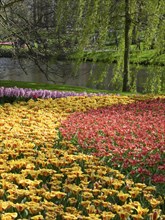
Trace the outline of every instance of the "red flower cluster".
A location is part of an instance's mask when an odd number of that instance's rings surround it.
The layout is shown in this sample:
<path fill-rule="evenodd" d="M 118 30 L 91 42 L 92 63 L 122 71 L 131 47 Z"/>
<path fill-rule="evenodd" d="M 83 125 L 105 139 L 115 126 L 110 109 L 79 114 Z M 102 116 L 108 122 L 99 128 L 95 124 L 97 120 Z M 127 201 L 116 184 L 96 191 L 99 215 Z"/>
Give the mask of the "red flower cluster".
<path fill-rule="evenodd" d="M 160 183 L 165 181 L 165 177 L 164 173 L 165 169 L 165 155 L 164 157 L 165 149 L 165 120 L 164 116 L 165 110 L 165 99 L 155 99 L 151 100 L 139 101 L 126 105 L 121 104 L 102 108 L 94 110 L 93 109 L 83 113 L 79 112 L 73 113 L 67 120 L 63 122 L 60 131 L 65 139 L 71 140 L 85 151 L 101 157 L 109 163 L 109 165 L 119 169 L 129 175 L 130 174 L 140 178 L 140 180 L 146 180 Z"/>

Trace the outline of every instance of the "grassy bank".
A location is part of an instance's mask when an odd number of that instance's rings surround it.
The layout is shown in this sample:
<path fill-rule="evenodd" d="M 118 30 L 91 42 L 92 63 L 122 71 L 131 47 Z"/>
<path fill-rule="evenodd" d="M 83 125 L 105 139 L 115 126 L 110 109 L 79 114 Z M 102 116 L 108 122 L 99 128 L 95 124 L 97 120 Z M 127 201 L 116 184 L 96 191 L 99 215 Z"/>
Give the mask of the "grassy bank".
<path fill-rule="evenodd" d="M 132 94 L 132 93 L 121 92 L 115 91 L 104 90 L 92 89 L 84 87 L 73 86 L 67 85 L 59 85 L 43 83 L 28 82 L 18 81 L 13 81 L 1 80 L 0 83 L 0 87 L 13 87 L 15 86 L 19 88 L 23 88 L 40 89 L 52 90 L 65 91 L 72 91 L 79 92 L 96 93 L 114 93 L 121 94 L 125 95 Z"/>
<path fill-rule="evenodd" d="M 81 58 L 85 60 L 91 61 L 102 62 L 114 62 L 116 63 L 119 59 L 122 53 L 116 50 L 106 49 L 104 50 L 96 50 L 98 51 L 92 50 L 87 50 L 80 54 L 79 53 L 75 53 L 75 54 L 71 56 L 71 58 L 76 59 Z M 130 54 L 130 63 L 132 64 L 151 65 L 157 65 L 164 66 L 165 62 L 165 54 L 157 55 L 155 50 L 136 51 L 132 50 Z"/>
<path fill-rule="evenodd" d="M 74 60 L 81 59 L 90 61 L 103 62 L 117 62 L 121 56 L 121 52 L 115 49 L 110 47 L 107 47 L 100 50 L 92 50 L 94 49 L 83 51 L 85 52 L 78 53 L 80 52 L 76 52 L 73 54 L 69 55 L 69 59 L 76 59 Z M 143 51 L 137 50 L 133 47 L 135 46 L 131 46 L 130 57 L 130 63 L 134 64 L 149 65 L 157 65 L 164 66 L 165 64 L 165 54 L 158 55 L 155 50 L 145 50 Z M 4 45 L 0 47 L 0 57 L 11 57 L 15 54 L 13 47 L 8 45 Z M 26 57 L 27 53 L 27 49 L 20 48 L 19 55 L 21 57 Z M 49 56 L 53 56 L 55 55 L 51 52 L 53 51 L 47 51 L 47 56 L 49 53 Z M 59 54 L 59 59 L 61 59 L 61 55 L 63 59 L 67 59 L 64 56 Z M 38 55 L 45 55 L 40 53 L 39 53 L 35 51 Z"/>

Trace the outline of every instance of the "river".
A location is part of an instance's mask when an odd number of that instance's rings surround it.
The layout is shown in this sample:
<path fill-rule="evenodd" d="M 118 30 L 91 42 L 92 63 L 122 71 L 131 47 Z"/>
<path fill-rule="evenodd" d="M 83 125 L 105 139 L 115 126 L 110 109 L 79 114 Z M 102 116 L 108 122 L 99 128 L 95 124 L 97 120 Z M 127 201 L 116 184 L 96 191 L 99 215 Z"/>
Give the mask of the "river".
<path fill-rule="evenodd" d="M 18 81 L 35 82 L 65 84 L 75 86 L 81 86 L 91 88 L 106 89 L 113 90 L 117 86 L 120 86 L 120 80 L 116 79 L 116 83 L 115 87 L 112 81 L 113 72 L 116 67 L 115 64 L 102 63 L 98 63 L 94 64 L 90 62 L 85 62 L 78 65 L 74 62 L 68 61 L 70 62 L 64 61 L 53 61 L 49 62 L 49 67 L 45 63 L 40 65 L 41 69 L 31 61 L 27 59 L 21 59 L 19 60 L 11 58 L 0 58 L 0 80 L 9 80 Z M 147 77 L 151 75 L 150 73 L 154 71 L 153 69 L 145 66 L 141 66 L 136 70 L 135 66 L 132 65 L 131 68 L 133 73 L 137 76 L 136 85 L 138 92 L 142 92 L 147 81 Z M 42 71 L 43 69 L 47 74 L 47 78 Z M 161 70 L 164 71 L 164 69 Z"/>

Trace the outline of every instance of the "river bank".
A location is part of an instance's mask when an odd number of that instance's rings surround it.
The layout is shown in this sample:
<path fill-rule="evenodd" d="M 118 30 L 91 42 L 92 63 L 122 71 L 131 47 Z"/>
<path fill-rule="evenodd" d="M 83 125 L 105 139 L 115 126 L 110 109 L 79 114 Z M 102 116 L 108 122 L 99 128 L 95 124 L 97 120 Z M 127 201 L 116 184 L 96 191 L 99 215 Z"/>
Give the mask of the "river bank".
<path fill-rule="evenodd" d="M 55 85 L 66 85 L 75 86 L 93 89 L 109 90 L 110 92 L 117 91 L 121 91 L 121 87 L 122 81 L 117 79 L 114 83 L 113 77 L 117 67 L 115 63 L 111 63 L 99 62 L 95 63 L 89 62 L 83 62 L 80 64 L 78 64 L 74 61 L 57 61 L 56 59 L 52 59 L 48 61 L 48 67 L 46 61 L 39 63 L 40 69 L 32 60 L 26 58 L 21 59 L 11 58 L 0 58 L 0 81 L 8 80 L 11 81 L 34 82 L 32 83 L 47 83 Z M 164 74 L 164 66 L 154 66 L 150 65 L 146 66 L 140 65 L 139 66 L 131 64 L 130 69 L 131 73 L 137 78 L 134 82 L 135 90 L 132 86 L 133 91 L 145 93 L 152 92 L 159 92 L 159 93 L 163 90 Z M 159 83 L 162 82 L 162 85 Z"/>
<path fill-rule="evenodd" d="M 19 57 L 24 58 L 31 56 L 31 55 L 41 57 L 49 58 L 56 57 L 57 60 L 78 60 L 94 62 L 100 62 L 117 63 L 121 57 L 121 53 L 119 51 L 110 49 L 98 50 L 85 50 L 81 53 L 77 52 L 70 54 L 59 53 L 58 55 L 53 53 L 52 52 L 48 50 L 44 51 L 38 51 L 36 48 L 31 51 L 26 48 L 20 48 L 20 49 L 16 51 L 14 47 L 10 46 L 4 46 L 4 45 L 0 47 L 0 58 L 4 57 L 7 58 L 11 58 L 15 56 Z M 162 54 L 158 55 L 155 50 L 134 51 L 133 49 L 130 54 L 130 63 L 132 64 L 147 65 L 153 65 L 164 66 L 165 64 L 165 54 Z"/>

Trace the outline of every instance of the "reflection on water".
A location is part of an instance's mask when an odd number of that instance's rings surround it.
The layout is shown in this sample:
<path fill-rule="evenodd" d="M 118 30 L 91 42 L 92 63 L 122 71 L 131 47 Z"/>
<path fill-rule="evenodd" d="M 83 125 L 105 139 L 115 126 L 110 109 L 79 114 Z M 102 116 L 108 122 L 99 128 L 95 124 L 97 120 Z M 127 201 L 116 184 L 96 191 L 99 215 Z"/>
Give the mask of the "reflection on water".
<path fill-rule="evenodd" d="M 45 64 L 40 64 L 41 70 L 31 61 L 27 59 L 20 59 L 20 60 L 9 58 L 0 58 L 0 80 L 12 80 L 17 81 L 38 82 L 64 84 L 76 86 L 80 86 L 92 88 L 106 89 L 110 89 L 110 90 L 114 89 L 112 82 L 113 71 L 116 65 L 105 63 L 100 63 L 94 64 L 90 62 L 86 62 L 78 65 L 74 62 L 58 61 L 51 61 L 49 67 Z M 137 91 L 142 91 L 148 75 L 154 70 L 147 67 L 142 67 L 138 69 L 138 71 L 132 66 L 132 72 L 134 73 L 137 71 L 137 81 L 136 83 L 137 87 Z M 48 73 L 50 73 L 45 76 L 42 71 L 43 70 Z"/>
<path fill-rule="evenodd" d="M 75 81 L 77 81 L 74 83 L 78 83 L 85 86 L 86 76 L 84 80 L 84 75 L 86 75 L 87 74 L 83 74 L 83 76 L 80 80 L 77 76 L 75 80 L 70 78 L 74 71 L 74 67 L 73 63 L 67 64 L 69 63 L 63 62 L 59 62 L 51 64 L 51 68 L 49 68 L 49 75 L 50 81 L 41 70 L 45 71 L 47 67 L 45 66 L 47 65 L 41 65 L 42 70 L 38 68 L 32 61 L 28 60 L 19 60 L 8 58 L 0 58 L 0 79 L 7 80 L 23 81 L 32 82 L 50 82 L 54 81 L 57 83 L 66 83 L 70 80 L 72 84 Z M 84 64 L 81 69 L 82 72 L 88 72 L 88 65 Z"/>
<path fill-rule="evenodd" d="M 46 82 L 46 79 L 44 75 L 43 74 L 39 74 L 39 72 L 37 68 L 32 62 L 24 60 L 20 61 L 16 60 L 17 59 L 5 58 L 0 58 L 0 79 L 7 80 L 21 81 L 34 82 Z M 25 71 L 23 70 L 25 67 Z"/>

